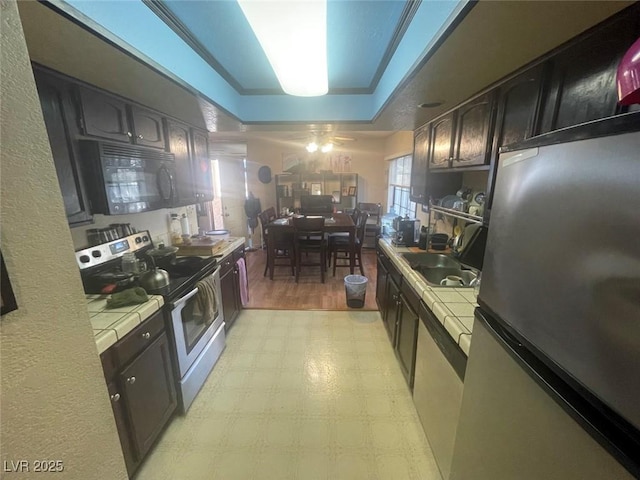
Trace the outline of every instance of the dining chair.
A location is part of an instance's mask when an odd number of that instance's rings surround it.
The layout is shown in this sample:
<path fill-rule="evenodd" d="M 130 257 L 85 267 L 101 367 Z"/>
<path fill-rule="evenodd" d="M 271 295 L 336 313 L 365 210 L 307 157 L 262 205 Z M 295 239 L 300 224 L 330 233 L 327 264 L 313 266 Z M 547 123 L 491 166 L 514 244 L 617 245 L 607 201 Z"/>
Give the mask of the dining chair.
<path fill-rule="evenodd" d="M 357 207 L 362 211 L 369 213 L 369 218 L 365 230 L 365 239 L 363 243 L 363 248 L 375 248 L 378 236 L 380 235 L 381 227 L 381 223 L 382 207 L 381 203 L 374 203 L 360 202 Z"/>
<path fill-rule="evenodd" d="M 258 214 L 258 218 L 260 222 L 262 235 L 262 244 L 261 248 L 263 249 L 267 248 L 267 226 L 269 222 L 266 210 Z M 266 273 L 266 268 L 265 270 L 265 275 Z"/>
<path fill-rule="evenodd" d="M 331 254 L 333 249 L 333 245 L 336 239 L 340 239 L 341 242 L 348 241 L 349 237 L 349 232 L 333 232 L 328 235 L 328 245 L 327 266 L 331 266 Z M 349 214 L 354 224 L 357 224 L 359 216 L 361 212 L 359 208 L 356 208 Z"/>
<path fill-rule="evenodd" d="M 268 208 L 263 212 L 265 212 L 269 220 L 270 221 L 274 220 L 277 218 L 277 214 L 274 206 Z"/>
<path fill-rule="evenodd" d="M 276 212 L 274 207 L 270 207 L 258 215 L 262 230 L 262 241 L 263 243 L 262 248 L 267 250 L 267 260 L 265 263 L 265 268 L 263 274 L 265 277 L 270 267 L 269 260 L 271 256 L 269 252 L 269 243 L 268 238 L 269 234 L 268 229 L 268 224 L 277 218 Z M 288 250 L 277 250 L 274 259 L 275 260 L 282 258 L 288 258 L 289 252 Z M 272 270 L 270 277 L 272 278 L 273 272 Z M 281 243 L 280 241 L 275 243 Z"/>
<path fill-rule="evenodd" d="M 323 217 L 303 217 L 297 218 L 293 217 L 294 235 L 295 263 L 295 275 L 296 283 L 298 283 L 300 271 L 302 266 L 316 266 L 320 267 L 321 280 L 324 284 L 326 267 L 327 241 L 325 237 L 325 228 L 324 224 L 325 220 Z M 309 253 L 317 254 L 319 258 L 308 257 Z M 302 255 L 303 251 L 306 255 L 303 263 Z"/>
<path fill-rule="evenodd" d="M 269 272 L 269 278 L 273 281 L 275 267 L 284 266 L 289 266 L 291 269 L 291 275 L 295 275 L 295 257 L 294 234 L 290 229 L 282 227 L 272 227 L 268 228 L 267 239 L 267 259 L 264 276 L 266 276 L 267 269 Z"/>
<path fill-rule="evenodd" d="M 350 254 L 352 246 L 349 241 L 349 237 L 337 237 L 334 238 L 329 251 L 330 263 L 333 256 L 333 276 L 335 276 L 337 267 L 350 267 Z M 367 222 L 369 215 L 367 212 L 361 211 L 356 222 L 356 233 L 353 246 L 355 253 L 355 267 L 359 267 L 361 275 L 365 276 L 362 258 L 362 248 Z M 338 264 L 338 260 L 347 262 Z M 346 254 L 342 257 L 340 254 Z"/>

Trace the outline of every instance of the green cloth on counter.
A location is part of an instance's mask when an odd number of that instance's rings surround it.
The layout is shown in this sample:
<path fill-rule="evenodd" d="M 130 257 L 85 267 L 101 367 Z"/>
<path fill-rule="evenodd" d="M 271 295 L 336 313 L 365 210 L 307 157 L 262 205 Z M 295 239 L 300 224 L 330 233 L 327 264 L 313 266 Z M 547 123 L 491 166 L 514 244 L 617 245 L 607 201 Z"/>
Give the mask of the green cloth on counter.
<path fill-rule="evenodd" d="M 140 287 L 135 287 L 115 293 L 107 300 L 106 308 L 117 308 L 130 305 L 145 303 L 148 299 L 148 295 L 144 288 Z"/>

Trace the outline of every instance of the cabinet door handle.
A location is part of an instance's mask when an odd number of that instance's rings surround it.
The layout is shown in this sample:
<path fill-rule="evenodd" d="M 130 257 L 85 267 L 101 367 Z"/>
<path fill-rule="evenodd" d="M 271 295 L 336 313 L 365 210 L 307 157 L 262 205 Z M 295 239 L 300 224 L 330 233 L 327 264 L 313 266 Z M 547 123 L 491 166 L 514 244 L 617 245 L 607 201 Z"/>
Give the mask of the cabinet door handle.
<path fill-rule="evenodd" d="M 110 397 L 113 402 L 118 402 L 120 399 L 120 395 L 121 394 L 117 393 L 110 396 Z"/>
<path fill-rule="evenodd" d="M 133 376 L 126 379 L 127 383 L 132 384 L 134 384 L 136 382 L 136 378 L 137 377 Z"/>
<path fill-rule="evenodd" d="M 144 139 L 143 135 L 140 134 L 136 137 L 141 140 L 142 140 Z"/>
<path fill-rule="evenodd" d="M 131 132 L 126 132 L 126 135 L 130 138 L 134 137 L 133 136 Z"/>
<path fill-rule="evenodd" d="M 143 339 L 148 340 L 150 337 L 150 333 L 148 332 L 146 332 L 141 335 Z"/>

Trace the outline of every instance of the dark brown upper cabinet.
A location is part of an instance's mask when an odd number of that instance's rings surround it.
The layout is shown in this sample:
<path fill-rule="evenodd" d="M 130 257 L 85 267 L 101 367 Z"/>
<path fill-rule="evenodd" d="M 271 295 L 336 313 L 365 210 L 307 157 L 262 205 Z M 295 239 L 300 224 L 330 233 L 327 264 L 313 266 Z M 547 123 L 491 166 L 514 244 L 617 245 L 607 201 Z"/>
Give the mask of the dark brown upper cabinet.
<path fill-rule="evenodd" d="M 497 148 L 522 141 L 535 135 L 536 115 L 540 98 L 540 92 L 543 70 L 543 65 L 538 65 L 499 86 L 498 91 L 495 145 L 497 154 Z"/>
<path fill-rule="evenodd" d="M 434 121 L 431 125 L 431 143 L 429 161 L 429 169 L 446 168 L 450 168 L 453 153 L 452 149 L 454 136 L 454 131 L 455 111 L 454 111 Z"/>
<path fill-rule="evenodd" d="M 209 201 L 213 199 L 213 190 L 211 170 L 211 162 L 209 157 L 208 140 L 208 132 L 195 129 L 191 129 L 192 145 L 192 165 L 195 197 L 198 202 Z"/>
<path fill-rule="evenodd" d="M 493 98 L 493 93 L 488 93 L 462 106 L 457 110 L 456 121 L 456 131 L 453 157 L 451 166 L 455 168 L 460 167 L 483 165 L 489 162 L 489 154 Z"/>
<path fill-rule="evenodd" d="M 430 170 L 439 169 L 454 168 L 483 165 L 489 162 L 492 130 L 493 93 L 487 93 L 461 106 L 457 109 L 433 121 L 431 125 L 431 138 L 430 157 L 428 165 Z"/>
<path fill-rule="evenodd" d="M 118 98 L 108 95 L 83 87 L 79 87 L 79 91 L 82 123 L 84 134 L 114 140 L 130 142 L 133 135 L 128 125 L 126 103 Z"/>
<path fill-rule="evenodd" d="M 428 124 L 415 131 L 414 138 L 414 148 L 412 162 L 410 189 L 410 197 L 411 201 L 423 204 L 427 202 L 426 189 L 427 171 L 429 158 L 428 154 L 429 150 L 430 129 Z"/>
<path fill-rule="evenodd" d="M 89 203 L 78 157 L 77 143 L 72 140 L 78 133 L 74 115 L 74 107 L 72 99 L 72 86 L 63 80 L 51 74 L 36 68 L 34 72 L 37 87 L 45 124 L 47 131 L 68 222 L 72 225 L 77 225 L 90 222 L 92 218 Z"/>
<path fill-rule="evenodd" d="M 192 155 L 192 145 L 190 139 L 190 126 L 177 121 L 167 119 L 166 124 L 166 134 L 170 152 L 174 154 L 176 165 L 176 206 L 184 206 L 199 203 L 195 195 L 191 161 Z"/>
<path fill-rule="evenodd" d="M 82 126 L 85 135 L 120 141 L 162 149 L 166 149 L 163 126 L 162 115 L 145 108 L 128 104 L 124 101 L 114 96 L 83 87 L 79 87 Z"/>
<path fill-rule="evenodd" d="M 640 35 L 638 8 L 634 7 L 635 13 L 617 16 L 552 57 L 549 61 L 549 67 L 551 71 L 550 80 L 546 87 L 540 134 L 615 115 L 626 111 L 617 104 L 616 75 L 617 66 L 626 51 Z"/>
<path fill-rule="evenodd" d="M 497 172 L 497 161 L 500 147 L 520 142 L 536 135 L 537 115 L 541 98 L 541 87 L 545 70 L 545 65 L 541 64 L 527 70 L 497 87 L 497 110 L 495 128 L 495 133 L 493 137 L 493 151 L 492 156 L 494 160 L 491 165 L 484 218 L 488 221 L 491 211 L 493 199 L 493 189 Z"/>
<path fill-rule="evenodd" d="M 163 149 L 166 148 L 164 133 L 162 116 L 150 110 L 136 106 L 130 106 L 133 139 L 134 143 L 141 145 Z"/>

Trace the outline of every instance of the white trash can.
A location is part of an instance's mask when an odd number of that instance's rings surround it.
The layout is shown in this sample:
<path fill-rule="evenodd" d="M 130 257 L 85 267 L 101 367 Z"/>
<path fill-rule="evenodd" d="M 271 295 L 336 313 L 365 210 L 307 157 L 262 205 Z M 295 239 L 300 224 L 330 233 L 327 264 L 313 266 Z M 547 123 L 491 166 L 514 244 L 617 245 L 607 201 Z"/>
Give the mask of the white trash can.
<path fill-rule="evenodd" d="M 359 275 L 349 275 L 344 278 L 346 295 L 346 302 L 348 307 L 353 308 L 362 308 L 365 303 L 366 289 L 368 280 L 367 277 Z"/>

